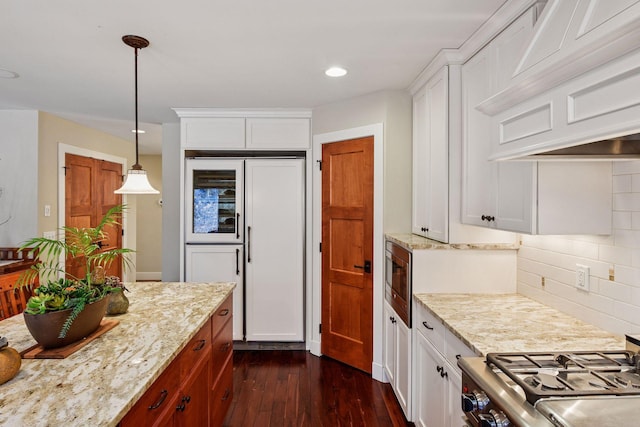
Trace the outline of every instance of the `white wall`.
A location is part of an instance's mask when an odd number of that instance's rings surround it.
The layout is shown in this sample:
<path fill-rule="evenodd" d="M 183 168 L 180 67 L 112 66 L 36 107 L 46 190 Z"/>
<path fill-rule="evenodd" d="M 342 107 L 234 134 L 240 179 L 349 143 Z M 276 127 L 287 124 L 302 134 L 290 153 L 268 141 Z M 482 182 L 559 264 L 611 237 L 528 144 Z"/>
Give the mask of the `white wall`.
<path fill-rule="evenodd" d="M 26 240 L 37 235 L 38 227 L 37 203 L 38 199 L 38 112 L 34 110 L 0 110 L 0 247 L 16 247 Z"/>
<path fill-rule="evenodd" d="M 162 267 L 162 218 L 163 209 L 159 202 L 162 198 L 162 157 L 158 155 L 140 155 L 140 163 L 146 171 L 150 184 L 161 193 L 157 195 L 142 195 L 136 196 L 136 214 L 141 219 L 137 223 L 136 280 L 161 280 Z"/>
<path fill-rule="evenodd" d="M 637 333 L 640 329 L 640 161 L 613 161 L 613 234 L 608 236 L 522 236 L 522 245 L 518 255 L 518 292 L 614 333 Z M 579 291 L 574 287 L 576 263 L 590 266 L 590 292 Z M 609 281 L 609 271 L 613 267 L 614 279 Z M 541 285 L 541 277 L 545 277 L 545 287 Z"/>
<path fill-rule="evenodd" d="M 165 123 L 162 127 L 163 140 L 162 145 L 162 197 L 163 201 L 162 214 L 162 281 L 180 281 L 180 232 L 180 152 L 180 123 Z"/>

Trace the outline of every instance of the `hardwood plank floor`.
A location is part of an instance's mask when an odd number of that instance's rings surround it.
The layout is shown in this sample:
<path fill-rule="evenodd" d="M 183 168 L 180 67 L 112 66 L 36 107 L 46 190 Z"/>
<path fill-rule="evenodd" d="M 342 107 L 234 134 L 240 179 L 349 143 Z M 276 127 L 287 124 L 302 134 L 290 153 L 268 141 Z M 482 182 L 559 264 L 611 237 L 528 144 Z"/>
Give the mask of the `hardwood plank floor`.
<path fill-rule="evenodd" d="M 256 350 L 252 351 L 234 351 L 234 397 L 223 426 L 243 427 L 320 426 L 372 426 L 376 427 L 413 425 L 407 422 L 390 386 L 372 379 L 370 375 L 326 357 L 319 358 L 301 350 Z"/>

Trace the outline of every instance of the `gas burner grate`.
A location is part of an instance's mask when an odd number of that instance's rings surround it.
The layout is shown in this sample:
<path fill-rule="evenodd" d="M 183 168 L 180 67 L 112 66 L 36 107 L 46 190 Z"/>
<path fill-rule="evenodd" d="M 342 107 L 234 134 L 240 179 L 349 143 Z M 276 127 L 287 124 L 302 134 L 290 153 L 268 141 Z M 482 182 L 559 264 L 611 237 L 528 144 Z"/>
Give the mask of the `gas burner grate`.
<path fill-rule="evenodd" d="M 571 397 L 595 395 L 640 395 L 640 358 L 632 351 L 622 351 L 599 351 L 520 353 L 489 353 L 486 358 L 488 364 L 497 372 L 502 372 L 522 388 L 529 403 L 533 404 L 542 397 Z"/>

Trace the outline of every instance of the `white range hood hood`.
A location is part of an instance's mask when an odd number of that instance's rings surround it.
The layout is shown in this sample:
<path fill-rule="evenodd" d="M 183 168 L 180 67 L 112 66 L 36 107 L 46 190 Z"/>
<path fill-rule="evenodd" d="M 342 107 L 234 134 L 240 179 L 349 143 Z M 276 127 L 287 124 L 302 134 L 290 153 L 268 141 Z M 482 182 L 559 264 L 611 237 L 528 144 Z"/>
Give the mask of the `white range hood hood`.
<path fill-rule="evenodd" d="M 640 135 L 628 136 L 640 133 L 640 0 L 548 0 L 506 88 L 477 106 L 479 110 L 492 117 L 492 160 L 521 158 L 640 158 Z"/>

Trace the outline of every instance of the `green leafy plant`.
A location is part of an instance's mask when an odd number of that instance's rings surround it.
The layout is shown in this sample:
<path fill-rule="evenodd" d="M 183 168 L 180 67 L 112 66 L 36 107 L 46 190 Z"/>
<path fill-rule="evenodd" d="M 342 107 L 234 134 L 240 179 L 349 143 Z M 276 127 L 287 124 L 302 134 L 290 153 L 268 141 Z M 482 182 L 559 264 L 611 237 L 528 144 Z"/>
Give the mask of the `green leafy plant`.
<path fill-rule="evenodd" d="M 62 227 L 60 234 L 65 237 L 61 240 L 38 237 L 30 239 L 21 246 L 19 250 L 37 251 L 40 260 L 18 278 L 18 286 L 31 286 L 38 277 L 42 285 L 34 289 L 25 309 L 26 314 L 43 314 L 47 312 L 71 309 L 71 313 L 65 322 L 60 332 L 59 338 L 64 338 L 73 322 L 87 304 L 97 301 L 118 288 L 105 283 L 104 272 L 114 261 L 122 260 L 124 269 L 130 267 L 132 262 L 126 255 L 134 251 L 126 248 L 115 248 L 101 251 L 101 242 L 108 237 L 105 229 L 109 226 L 117 225 L 125 209 L 125 205 L 117 205 L 108 211 L 97 226 L 92 228 Z M 60 260 L 62 255 L 66 259 L 80 257 L 84 260 L 85 277 L 76 277 L 66 272 Z"/>

